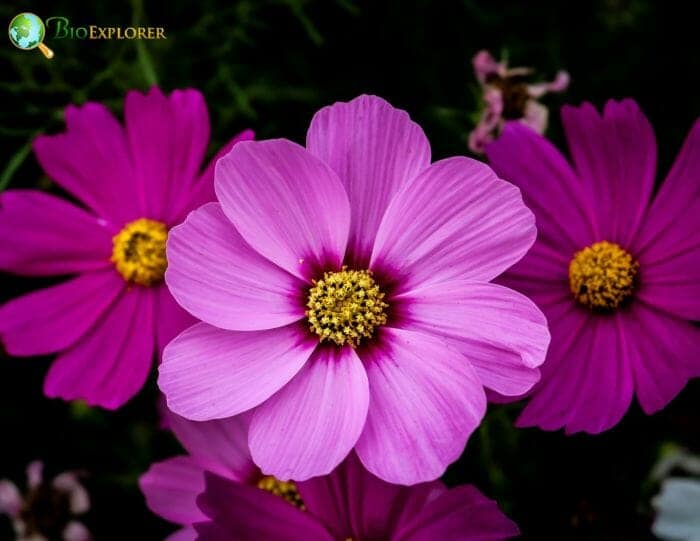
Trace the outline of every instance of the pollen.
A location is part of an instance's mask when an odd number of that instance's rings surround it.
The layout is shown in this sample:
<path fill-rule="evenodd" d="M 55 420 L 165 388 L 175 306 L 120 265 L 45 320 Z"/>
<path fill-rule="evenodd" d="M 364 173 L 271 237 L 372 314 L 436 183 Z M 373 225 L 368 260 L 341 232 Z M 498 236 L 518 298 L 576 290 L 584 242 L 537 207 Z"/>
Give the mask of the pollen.
<path fill-rule="evenodd" d="M 569 267 L 569 279 L 571 292 L 579 303 L 593 311 L 607 312 L 617 309 L 632 296 L 640 264 L 626 251 L 617 244 L 602 240 L 575 253 Z"/>
<path fill-rule="evenodd" d="M 166 253 L 167 228 L 164 223 L 144 218 L 140 218 L 127 224 L 118 234 L 113 237 L 113 249 L 111 260 L 116 269 L 127 282 L 144 286 L 150 286 L 162 280 L 167 266 Z"/>
<path fill-rule="evenodd" d="M 269 492 L 284 499 L 296 507 L 302 510 L 306 509 L 296 485 L 290 481 L 281 481 L 273 476 L 263 476 L 257 483 L 258 488 Z"/>
<path fill-rule="evenodd" d="M 371 338 L 376 328 L 386 323 L 387 319 L 386 312 L 388 305 L 384 300 L 385 295 L 373 278 L 370 270 L 349 270 L 344 266 L 340 272 L 326 272 L 320 280 L 314 281 L 308 295 L 306 314 L 311 331 L 318 335 L 321 342 L 328 341 L 340 346 L 347 344 L 354 348 L 358 346 L 363 338 Z"/>

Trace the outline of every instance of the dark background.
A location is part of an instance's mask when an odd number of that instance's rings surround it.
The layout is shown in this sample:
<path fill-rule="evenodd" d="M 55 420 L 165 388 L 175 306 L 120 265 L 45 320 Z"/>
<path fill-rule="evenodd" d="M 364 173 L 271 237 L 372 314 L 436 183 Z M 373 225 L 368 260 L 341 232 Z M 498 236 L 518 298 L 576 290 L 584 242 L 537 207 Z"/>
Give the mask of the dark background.
<path fill-rule="evenodd" d="M 5 41 L 0 48 L 0 187 L 38 187 L 60 193 L 41 172 L 27 145 L 35 133 L 62 131 L 62 110 L 68 102 L 103 101 L 120 115 L 124 91 L 157 83 L 166 90 L 193 85 L 207 97 L 212 121 L 212 151 L 237 131 L 252 126 L 260 138 L 283 136 L 302 142 L 311 115 L 323 105 L 365 93 L 377 93 L 408 112 L 423 126 L 432 144 L 434 159 L 466 153 L 466 137 L 479 110 L 478 94 L 469 58 L 481 48 L 508 53 L 512 65 L 535 66 L 541 79 L 549 78 L 560 68 L 569 69 L 573 81 L 568 94 L 544 99 L 552 107 L 550 135 L 561 146 L 557 109 L 561 103 L 589 100 L 600 107 L 608 97 L 635 97 L 652 121 L 659 143 L 661 172 L 667 170 L 700 106 L 697 17 L 681 3 L 632 0 L 497 2 L 408 0 L 376 1 L 247 0 L 228 2 L 173 0 L 168 2 L 5 2 L 0 9 L 0 21 L 29 9 L 42 17 L 67 16 L 73 25 L 127 26 L 133 23 L 166 27 L 167 41 L 87 41 L 46 39 L 57 55 L 48 62 L 37 51 L 21 52 Z M 673 443 L 700 451 L 700 382 L 695 381 L 662 413 L 646 418 L 636 404 L 618 427 L 598 437 L 513 429 L 512 424 L 521 406 L 492 406 L 484 424 L 471 439 L 462 459 L 450 468 L 445 480 L 450 484 L 475 483 L 519 523 L 527 540 L 653 540 L 648 530 L 653 517 L 649 501 L 659 488 L 648 477 L 663 445 Z M 26 464 L 35 457 L 45 460 L 49 473 L 72 469 L 85 470 L 94 505 L 86 520 L 97 540 L 160 539 L 174 528 L 149 513 L 136 486 L 137 477 L 153 462 L 179 450 L 169 435 L 157 429 L 155 380 L 131 403 L 116 413 L 42 398 L 41 384 L 50 359 L 12 359 L 0 353 L 0 475 L 22 483 Z M 51 282 L 0 275 L 0 302 Z M 12 539 L 9 522 L 0 517 L 0 539 Z"/>

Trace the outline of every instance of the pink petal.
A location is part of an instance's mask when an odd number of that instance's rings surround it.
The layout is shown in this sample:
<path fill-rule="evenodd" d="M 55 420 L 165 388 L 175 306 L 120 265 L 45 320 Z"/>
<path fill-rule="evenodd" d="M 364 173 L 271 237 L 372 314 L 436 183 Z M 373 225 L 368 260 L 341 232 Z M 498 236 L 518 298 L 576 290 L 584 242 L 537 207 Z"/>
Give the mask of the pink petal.
<path fill-rule="evenodd" d="M 327 532 L 323 525 L 310 515 L 289 504 L 285 500 L 266 491 L 254 487 L 236 483 L 212 474 L 206 474 L 206 491 L 198 499 L 199 506 L 212 522 L 195 524 L 199 541 L 259 541 L 263 540 L 286 541 L 333 541 L 333 537 Z"/>
<path fill-rule="evenodd" d="M 539 366 L 544 362 L 550 338 L 546 318 L 533 302 L 522 294 L 495 284 L 456 280 L 428 286 L 408 292 L 396 298 L 400 304 L 395 308 L 401 320 L 427 333 L 441 335 L 451 339 L 454 345 L 473 366 L 483 385 L 505 395 L 520 395 L 528 391 L 539 379 Z"/>
<path fill-rule="evenodd" d="M 688 233 L 700 230 L 700 190 L 697 179 L 700 174 L 700 121 L 696 121 L 687 138 L 670 173 L 662 185 L 642 224 L 632 250 L 640 262 L 641 274 L 639 297 L 647 303 L 679 317 L 700 321 L 700 236 Z"/>
<path fill-rule="evenodd" d="M 201 167 L 209 137 L 209 117 L 204 99 L 200 92 L 192 89 L 177 90 L 167 97 L 155 86 L 145 95 L 135 90 L 128 93 L 125 100 L 124 111 L 127 137 L 134 165 L 134 171 L 142 192 L 144 214 L 149 218 L 171 223 L 183 201 L 190 199 L 190 194 Z"/>
<path fill-rule="evenodd" d="M 255 134 L 252 129 L 247 129 L 237 134 L 222 147 L 211 160 L 201 174 L 193 187 L 189 200 L 184 201 L 184 205 L 182 209 L 175 213 L 178 217 L 174 221 L 180 223 L 189 211 L 197 208 L 207 203 L 216 201 L 216 195 L 214 189 L 214 178 L 215 166 L 219 159 L 228 154 L 235 144 L 244 141 L 255 140 Z"/>
<path fill-rule="evenodd" d="M 499 138 L 486 147 L 486 153 L 490 164 L 499 176 L 515 184 L 521 189 L 525 202 L 536 216 L 538 239 L 551 245 L 559 247 L 572 255 L 577 250 L 597 240 L 595 229 L 590 217 L 590 202 L 582 184 L 562 155 L 549 141 L 532 130 L 518 122 L 508 122 Z"/>
<path fill-rule="evenodd" d="M 63 531 L 62 536 L 64 541 L 90 541 L 92 537 L 89 531 L 86 526 L 81 523 L 77 521 L 70 521 L 66 526 Z"/>
<path fill-rule="evenodd" d="M 215 186 L 217 196 L 225 213 L 248 244 L 259 253 L 294 275 L 306 280 L 323 269 L 340 267 L 346 247 L 350 222 L 350 208 L 347 195 L 338 177 L 327 165 L 298 145 L 286 140 L 278 139 L 258 142 L 249 141 L 238 144 L 217 163 Z"/>
<path fill-rule="evenodd" d="M 177 414 L 191 420 L 200 421 L 229 417 L 251 409 L 264 401 L 286 384 L 301 368 L 310 356 L 319 341 L 308 337 L 306 330 L 295 324 L 285 327 L 262 331 L 240 332 L 222 330 L 204 323 L 199 323 L 183 332 L 166 347 L 159 371 L 158 385 L 167 398 L 168 407 Z"/>
<path fill-rule="evenodd" d="M 0 514 L 5 514 L 12 518 L 17 517 L 23 505 L 23 499 L 16 485 L 7 479 L 2 479 L 0 482 Z"/>
<path fill-rule="evenodd" d="M 67 400 L 84 400 L 90 404 L 114 410 L 123 405 L 139 391 L 145 382 L 152 366 L 155 339 L 153 326 L 154 293 L 137 286 L 124 292 L 114 305 L 94 327 L 80 340 L 56 359 L 49 370 L 44 383 L 44 392 L 49 397 Z"/>
<path fill-rule="evenodd" d="M 146 499 L 146 504 L 152 512 L 169 521 L 185 526 L 190 525 L 199 521 L 206 520 L 206 516 L 200 511 L 196 504 L 196 497 L 205 490 L 204 475 L 204 469 L 194 458 L 186 456 L 178 456 L 153 464 L 139 479 L 139 486 Z"/>
<path fill-rule="evenodd" d="M 387 482 L 403 484 L 412 484 L 436 479 L 443 474 L 447 466 L 460 456 L 470 435 L 482 420 L 486 407 L 486 398 L 479 378 L 468 361 L 444 342 L 430 335 L 408 330 L 385 327 L 375 348 L 362 352 L 370 387 L 370 407 L 365 428 L 356 446 L 357 455 L 368 470 Z"/>
<path fill-rule="evenodd" d="M 339 102 L 323 108 L 315 114 L 307 134 L 307 149 L 330 166 L 337 173 L 346 189 L 352 209 L 352 215 L 348 247 L 352 264 L 359 267 L 367 267 L 377 229 L 389 203 L 400 187 L 409 181 L 430 164 L 430 145 L 423 131 L 403 110 L 397 109 L 379 97 L 364 95 L 347 102 Z"/>
<path fill-rule="evenodd" d="M 27 485 L 29 489 L 34 489 L 40 486 L 43 482 L 44 476 L 43 477 L 44 463 L 40 460 L 34 460 L 28 464 L 26 469 Z"/>
<path fill-rule="evenodd" d="M 76 273 L 108 267 L 112 251 L 112 231 L 105 221 L 91 215 L 73 204 L 48 194 L 34 190 L 9 190 L 0 194 L 0 237 L 4 240 L 0 254 L 0 270 L 19 274 L 40 276 Z"/>
<path fill-rule="evenodd" d="M 73 515 L 77 515 L 85 513 L 90 509 L 90 500 L 88 492 L 81 484 L 77 474 L 73 472 L 64 472 L 55 477 L 51 483 L 54 488 L 63 492 L 68 496 L 70 511 Z"/>
<path fill-rule="evenodd" d="M 397 541 L 477 541 L 510 539 L 520 534 L 517 525 L 503 514 L 495 501 L 488 499 L 473 486 L 460 486 L 444 492 L 425 506 L 421 511 L 404 522 L 392 538 Z"/>
<path fill-rule="evenodd" d="M 591 104 L 585 102 L 579 109 L 567 105 L 562 108 L 562 119 L 573 161 L 579 176 L 588 190 L 595 209 L 595 217 L 598 223 L 598 240 L 607 240 L 619 243 L 624 247 L 629 246 L 646 210 L 653 188 L 656 169 L 656 143 L 652 127 L 634 100 L 627 99 L 619 102 L 611 100 L 607 102 L 602 118 Z"/>
<path fill-rule="evenodd" d="M 73 345 L 88 332 L 109 308 L 124 290 L 126 284 L 113 268 L 84 274 L 55 286 L 33 292 L 15 299 L 0 307 L 0 336 L 6 350 L 12 355 L 21 356 L 43 355 L 63 350 Z"/>
<path fill-rule="evenodd" d="M 518 189 L 496 177 L 490 168 L 475 160 L 457 157 L 436 162 L 400 191 L 392 201 L 379 228 L 372 255 L 371 267 L 383 270 L 395 277 L 400 291 L 405 291 L 419 285 L 459 278 L 488 281 L 497 276 L 523 256 L 534 241 L 536 233 L 533 216 L 523 203 Z"/>
<path fill-rule="evenodd" d="M 173 413 L 168 410 L 167 416 L 171 430 L 189 454 L 193 457 L 209 471 L 243 482 L 248 482 L 259 474 L 258 470 L 252 460 L 248 446 L 248 429 L 251 415 L 243 414 L 224 419 L 200 422 L 188 420 Z"/>
<path fill-rule="evenodd" d="M 306 364 L 291 381 L 256 410 L 250 426 L 249 444 L 254 461 L 264 473 L 273 475 L 279 479 L 304 480 L 314 476 L 329 474 L 347 455 L 360 437 L 367 415 L 369 393 L 366 373 L 361 361 L 352 348 L 319 347 Z"/>
<path fill-rule="evenodd" d="M 184 223 L 170 231 L 167 247 L 168 268 L 166 274 L 166 281 L 173 295 L 186 310 L 206 322 L 221 328 L 246 331 L 268 329 L 287 325 L 304 317 L 304 302 L 300 295 L 306 287 L 304 283 L 260 255 L 247 244 L 224 214 L 219 203 L 210 203 L 192 212 Z"/>
<path fill-rule="evenodd" d="M 472 59 L 472 63 L 477 80 L 482 84 L 484 84 L 489 76 L 496 75 L 503 75 L 505 72 L 506 66 L 504 62 L 497 62 L 488 50 L 481 50 L 476 53 Z"/>
<path fill-rule="evenodd" d="M 175 300 L 166 286 L 163 284 L 156 288 L 155 325 L 156 341 L 158 348 L 158 360 L 160 361 L 164 349 L 170 341 L 184 330 L 195 324 L 197 320 L 180 306 Z"/>
<path fill-rule="evenodd" d="M 523 124 L 529 127 L 540 134 L 544 134 L 548 125 L 549 115 L 549 111 L 547 107 L 532 99 L 527 101 L 525 106 L 524 115 L 519 121 Z"/>
<path fill-rule="evenodd" d="M 353 452 L 345 461 L 329 475 L 316 477 L 297 484 L 299 492 L 309 512 L 326 524 L 336 539 L 392 539 L 398 523 L 405 517 L 413 517 L 422 509 L 427 500 L 446 490 L 441 482 L 424 483 L 408 487 L 384 482 L 367 471 Z"/>
<path fill-rule="evenodd" d="M 187 527 L 178 530 L 172 534 L 167 537 L 164 541 L 197 541 L 198 535 L 196 531 L 191 527 Z"/>
<path fill-rule="evenodd" d="M 99 103 L 88 102 L 81 107 L 69 106 L 65 112 L 67 132 L 51 136 L 40 136 L 34 140 L 33 148 L 39 162 L 49 177 L 95 212 L 99 216 L 119 225 L 143 216 L 143 188 L 140 184 L 140 177 L 136 176 L 123 128 L 107 108 Z"/>
<path fill-rule="evenodd" d="M 651 414 L 663 408 L 680 393 L 690 378 L 700 376 L 700 358 L 698 354 L 698 344 L 700 344 L 700 330 L 692 324 L 649 308 L 640 303 L 635 305 L 629 316 L 625 321 L 625 336 L 631 350 L 631 362 L 637 399 L 645 412 Z"/>
<path fill-rule="evenodd" d="M 618 423 L 623 417 L 631 402 L 634 384 L 632 375 L 630 337 L 627 332 L 623 313 L 595 315 L 576 305 L 572 299 L 549 317 L 553 340 L 547 362 L 543 366 L 542 379 L 533 396 L 517 422 L 518 426 L 537 426 L 546 430 L 553 430 L 565 427 L 567 433 L 584 432 L 595 434 L 605 431 Z"/>

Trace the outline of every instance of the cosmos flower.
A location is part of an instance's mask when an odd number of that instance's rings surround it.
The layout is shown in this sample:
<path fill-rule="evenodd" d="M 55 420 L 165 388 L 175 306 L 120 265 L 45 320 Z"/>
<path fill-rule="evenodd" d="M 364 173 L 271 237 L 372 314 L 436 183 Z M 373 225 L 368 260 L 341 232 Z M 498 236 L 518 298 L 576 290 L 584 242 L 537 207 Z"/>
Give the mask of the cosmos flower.
<path fill-rule="evenodd" d="M 209 118 L 202 95 L 194 90 L 175 91 L 167 98 L 155 87 L 146 95 L 133 91 L 126 95 L 124 129 L 104 105 L 93 103 L 66 108 L 67 132 L 58 135 L 37 137 L 32 148 L 47 174 L 60 186 L 85 205 L 81 206 L 37 190 L 10 190 L 0 194 L 0 270 L 27 276 L 76 275 L 56 285 L 18 298 L 0 307 L 0 337 L 7 351 L 16 357 L 60 353 L 46 376 L 44 391 L 47 396 L 81 400 L 110 409 L 120 407 L 142 387 L 150 370 L 156 345 L 159 349 L 194 320 L 174 302 L 162 280 L 166 265 L 165 244 L 169 228 L 182 220 L 189 210 L 213 199 L 213 164 L 200 172 L 209 137 Z M 252 139 L 252 132 L 246 130 L 221 151 L 226 152 L 236 140 Z"/>
<path fill-rule="evenodd" d="M 92 537 L 86 527 L 74 518 L 85 513 L 90 509 L 89 495 L 86 490 L 80 483 L 77 475 L 72 472 L 63 472 L 47 483 L 43 477 L 43 462 L 33 461 L 27 468 L 27 492 L 23 496 L 16 485 L 7 479 L 0 480 L 0 514 L 5 514 L 11 519 L 17 541 L 50 541 L 60 539 L 67 541 L 89 541 Z"/>
<path fill-rule="evenodd" d="M 533 72 L 532 68 L 523 67 L 509 68 L 506 61 L 497 62 L 487 50 L 481 50 L 473 57 L 472 62 L 475 74 L 481 87 L 484 106 L 480 120 L 474 130 L 470 133 L 468 141 L 469 148 L 472 152 L 480 154 L 484 152 L 485 145 L 493 141 L 507 120 L 517 120 L 541 134 L 545 132 L 548 122 L 548 108 L 538 101 L 541 97 L 550 92 L 559 93 L 567 90 L 571 76 L 565 71 L 559 71 L 552 82 L 527 83 L 527 79 Z"/>
<path fill-rule="evenodd" d="M 690 378 L 700 374 L 700 330 L 688 320 L 700 320 L 700 122 L 695 123 L 670 173 L 654 194 L 657 149 L 652 127 L 633 100 L 608 101 L 601 116 L 590 103 L 561 110 L 574 167 L 546 139 L 517 123 L 508 124 L 500 138 L 487 147 L 487 156 L 496 171 L 522 188 L 525 199 L 537 216 L 538 239 L 530 253 L 507 273 L 502 282 L 532 297 L 548 316 L 553 341 L 538 384 L 532 391 L 532 397 L 517 424 L 552 430 L 565 427 L 567 432 L 599 433 L 617 424 L 628 409 L 634 394 L 647 415 L 659 410 L 678 394 Z"/>
<path fill-rule="evenodd" d="M 470 434 L 482 420 L 486 405 L 484 386 L 510 396 L 526 391 L 537 381 L 549 338 L 544 317 L 528 298 L 489 282 L 522 257 L 535 238 L 534 219 L 514 186 L 497 178 L 485 164 L 460 156 L 430 164 L 430 146 L 422 130 L 407 115 L 376 96 L 364 96 L 321 109 L 311 123 L 305 148 L 285 139 L 241 143 L 217 163 L 215 184 L 218 200 L 195 211 L 169 236 L 166 281 L 178 303 L 203 321 L 182 333 L 166 348 L 158 382 L 171 410 L 194 421 L 224 418 L 253 410 L 249 439 L 253 459 L 267 475 L 298 480 L 329 473 L 355 448 L 364 466 L 386 481 L 408 484 L 435 479 L 460 455 Z"/>
<path fill-rule="evenodd" d="M 155 513 L 184 527 L 168 537 L 167 541 L 251 540 L 343 540 L 369 541 L 377 539 L 413 540 L 457 540 L 506 539 L 518 534 L 518 527 L 502 514 L 497 505 L 470 485 L 448 489 L 439 481 L 407 487 L 385 483 L 367 472 L 353 453 L 332 474 L 296 484 L 263 475 L 253 462 L 247 447 L 248 414 L 224 420 L 191 422 L 170 413 L 170 425 L 188 453 L 153 465 L 141 478 L 139 483 L 149 506 Z"/>

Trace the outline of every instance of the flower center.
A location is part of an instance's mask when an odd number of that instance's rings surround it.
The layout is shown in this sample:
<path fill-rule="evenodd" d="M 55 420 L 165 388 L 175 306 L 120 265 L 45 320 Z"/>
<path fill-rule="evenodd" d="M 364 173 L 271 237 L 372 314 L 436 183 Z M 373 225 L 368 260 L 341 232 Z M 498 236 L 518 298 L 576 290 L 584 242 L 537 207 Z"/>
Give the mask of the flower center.
<path fill-rule="evenodd" d="M 610 311 L 616 309 L 632 296 L 635 285 L 635 280 L 640 264 L 626 251 L 617 244 L 606 241 L 600 241 L 575 253 L 569 267 L 569 279 L 571 292 L 579 303 L 594 311 Z"/>
<path fill-rule="evenodd" d="M 362 339 L 371 337 L 376 327 L 383 325 L 387 322 L 386 310 L 388 305 L 384 300 L 384 294 L 374 280 L 370 270 L 348 270 L 344 267 L 340 272 L 325 272 L 322 279 L 313 282 L 313 287 L 309 290 L 306 314 L 311 330 L 319 336 L 321 342 L 328 340 L 340 346 L 348 344 L 352 347 L 357 347 Z"/>
<path fill-rule="evenodd" d="M 32 534 L 36 534 L 38 538 L 58 539 L 71 518 L 69 497 L 66 493 L 56 490 L 48 484 L 43 483 L 29 491 L 19 515 L 24 525 L 24 533 L 27 537 L 21 539 L 36 539 Z"/>
<path fill-rule="evenodd" d="M 261 489 L 269 492 L 284 499 L 296 507 L 302 510 L 306 509 L 296 486 L 292 481 L 281 481 L 273 476 L 264 476 L 257 482 L 257 487 Z"/>
<path fill-rule="evenodd" d="M 113 251 L 111 259 L 117 270 L 127 282 L 145 286 L 149 286 L 162 280 L 167 266 L 165 247 L 168 233 L 164 223 L 144 218 L 140 218 L 129 223 L 113 238 Z"/>

